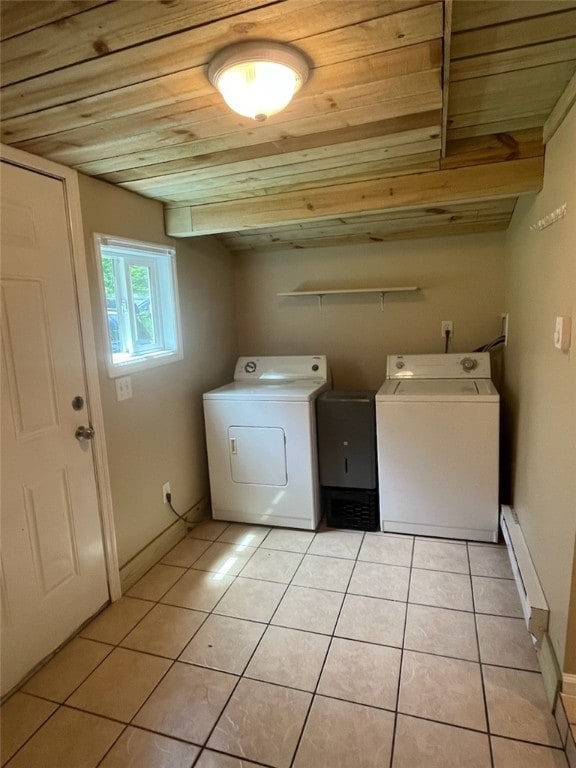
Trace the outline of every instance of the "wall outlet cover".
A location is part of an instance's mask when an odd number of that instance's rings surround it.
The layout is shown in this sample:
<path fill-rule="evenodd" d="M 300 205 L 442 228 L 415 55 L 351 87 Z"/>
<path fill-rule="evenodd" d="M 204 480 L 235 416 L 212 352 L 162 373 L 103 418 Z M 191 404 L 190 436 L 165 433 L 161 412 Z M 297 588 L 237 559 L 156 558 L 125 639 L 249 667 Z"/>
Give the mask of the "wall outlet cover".
<path fill-rule="evenodd" d="M 131 376 L 124 376 L 124 377 L 120 377 L 115 380 L 117 401 L 121 401 L 132 398 Z"/>
<path fill-rule="evenodd" d="M 554 347 L 563 351 L 567 351 L 570 349 L 571 341 L 571 328 L 572 318 L 568 316 L 557 316 L 554 334 Z"/>
<path fill-rule="evenodd" d="M 452 337 L 453 335 L 453 321 L 449 320 L 442 320 L 441 323 L 441 338 L 445 338 L 447 330 L 449 332 L 449 336 Z"/>

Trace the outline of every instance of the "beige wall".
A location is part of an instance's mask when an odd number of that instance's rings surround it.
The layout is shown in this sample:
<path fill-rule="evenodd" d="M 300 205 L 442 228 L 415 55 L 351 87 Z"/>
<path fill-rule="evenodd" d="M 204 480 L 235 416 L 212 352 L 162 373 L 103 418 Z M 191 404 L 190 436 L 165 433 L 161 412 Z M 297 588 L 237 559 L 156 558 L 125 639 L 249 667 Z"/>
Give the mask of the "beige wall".
<path fill-rule="evenodd" d="M 440 331 L 441 320 L 454 320 L 454 342 L 452 351 L 469 351 L 499 335 L 504 304 L 504 233 L 489 235 L 402 241 L 344 248 L 295 250 L 240 257 L 236 266 L 237 319 L 240 354 L 326 354 L 331 364 L 334 388 L 379 388 L 385 377 L 386 355 L 393 353 L 431 353 L 444 351 Z M 299 289 L 381 287 L 415 285 L 422 287 L 422 292 L 386 296 L 382 312 L 378 295 L 325 296 L 321 313 L 315 297 L 279 298 L 276 293 Z"/>
<path fill-rule="evenodd" d="M 233 275 L 229 256 L 215 239 L 173 240 L 165 235 L 161 204 L 94 179 L 80 175 L 81 200 L 97 339 L 97 347 L 119 559 L 121 566 L 174 522 L 175 518 L 162 501 L 161 484 L 170 481 L 174 507 L 184 511 L 209 494 L 204 439 L 202 393 L 230 379 L 237 352 L 234 325 Z M 184 352 L 184 360 L 132 374 L 133 398 L 117 403 L 114 380 L 108 377 L 104 364 L 103 323 L 95 268 L 93 232 L 132 238 L 157 243 L 170 243 L 176 247 Z"/>
<path fill-rule="evenodd" d="M 560 666 L 567 672 L 576 673 L 576 625 L 572 622 L 572 641 L 565 656 L 576 526 L 576 343 L 574 322 L 572 326 L 572 350 L 564 353 L 554 348 L 553 337 L 556 315 L 576 315 L 576 107 L 571 112 L 547 147 L 544 186 L 541 194 L 519 201 L 507 236 L 507 309 L 510 313 L 510 335 L 505 357 L 506 398 L 509 434 L 512 448 L 511 466 L 513 502 L 551 610 L 550 635 Z M 533 232 L 529 226 L 565 202 L 568 216 L 541 232 Z"/>

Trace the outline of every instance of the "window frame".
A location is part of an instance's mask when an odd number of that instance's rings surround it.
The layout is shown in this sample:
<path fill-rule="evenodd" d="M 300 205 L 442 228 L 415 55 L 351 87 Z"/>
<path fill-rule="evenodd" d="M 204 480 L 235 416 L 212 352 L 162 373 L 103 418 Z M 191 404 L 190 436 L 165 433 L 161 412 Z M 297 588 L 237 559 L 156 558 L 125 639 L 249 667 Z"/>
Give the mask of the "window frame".
<path fill-rule="evenodd" d="M 182 339 L 175 248 L 169 245 L 157 244 L 94 232 L 94 249 L 98 279 L 107 371 L 110 378 L 128 375 L 183 359 Z M 136 310 L 126 311 L 125 318 L 116 306 L 118 327 L 125 325 L 120 338 L 127 335 L 130 349 L 125 359 L 115 359 L 110 336 L 107 299 L 104 281 L 103 258 L 114 258 L 115 283 L 122 283 L 121 291 L 129 306 L 135 304 L 131 282 L 127 275 L 131 266 L 142 266 L 149 269 L 150 300 L 155 334 L 160 341 L 151 349 L 137 348 Z M 124 253 L 115 255 L 105 253 L 106 248 L 120 248 Z"/>

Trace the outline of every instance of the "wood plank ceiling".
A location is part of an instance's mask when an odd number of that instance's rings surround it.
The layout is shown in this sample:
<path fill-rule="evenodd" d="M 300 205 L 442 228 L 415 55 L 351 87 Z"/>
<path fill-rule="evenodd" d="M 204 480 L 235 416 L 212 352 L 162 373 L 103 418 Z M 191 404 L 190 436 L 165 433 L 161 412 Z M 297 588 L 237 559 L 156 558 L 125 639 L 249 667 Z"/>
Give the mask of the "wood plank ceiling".
<path fill-rule="evenodd" d="M 340 245 L 400 238 L 490 231 L 507 228 L 518 195 L 541 188 L 544 150 L 541 131 L 558 100 L 573 80 L 576 69 L 576 0 L 193 0 L 39 0 L 5 0 L 1 1 L 1 141 L 166 203 L 167 231 L 177 236 L 216 234 L 232 252 Z M 232 113 L 205 78 L 209 58 L 229 43 L 252 39 L 271 39 L 292 43 L 312 61 L 311 77 L 286 110 L 261 124 Z"/>

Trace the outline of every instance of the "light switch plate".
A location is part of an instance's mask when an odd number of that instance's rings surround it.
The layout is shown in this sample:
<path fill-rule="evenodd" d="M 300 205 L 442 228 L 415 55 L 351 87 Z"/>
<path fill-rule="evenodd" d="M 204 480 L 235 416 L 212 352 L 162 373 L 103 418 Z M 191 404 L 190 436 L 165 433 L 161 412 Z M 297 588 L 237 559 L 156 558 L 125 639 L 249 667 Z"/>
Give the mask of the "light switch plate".
<path fill-rule="evenodd" d="M 562 351 L 566 351 L 570 349 L 571 337 L 571 326 L 572 318 L 568 316 L 558 316 L 556 319 L 556 324 L 554 334 L 554 346 Z"/>
<path fill-rule="evenodd" d="M 124 376 L 116 379 L 116 389 L 117 401 L 121 401 L 132 398 L 131 376 Z"/>

